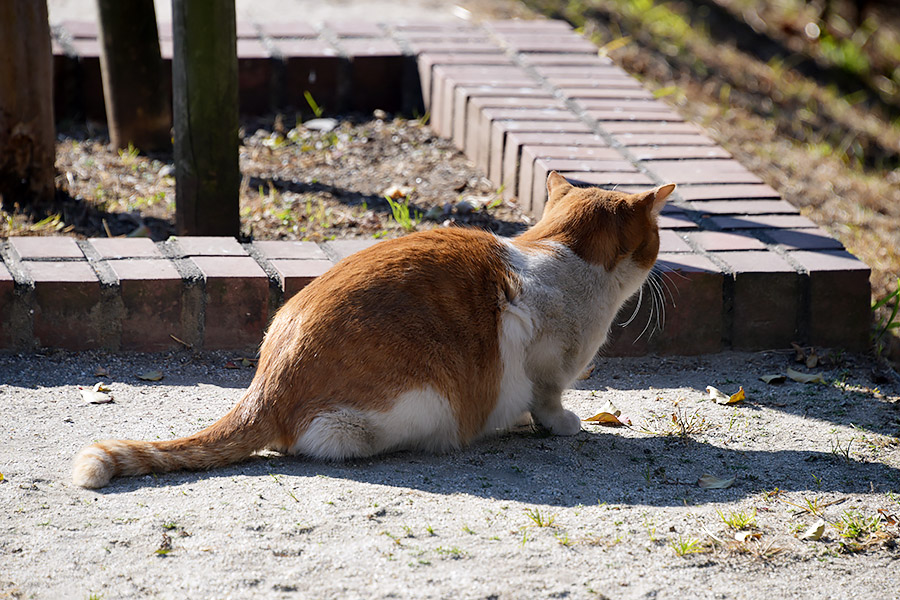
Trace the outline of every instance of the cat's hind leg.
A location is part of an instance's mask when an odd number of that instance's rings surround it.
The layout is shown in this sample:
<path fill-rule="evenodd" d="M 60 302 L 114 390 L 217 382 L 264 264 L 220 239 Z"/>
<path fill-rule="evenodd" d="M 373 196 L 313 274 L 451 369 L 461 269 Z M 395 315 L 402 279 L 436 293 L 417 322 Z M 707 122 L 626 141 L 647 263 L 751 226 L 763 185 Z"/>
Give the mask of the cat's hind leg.
<path fill-rule="evenodd" d="M 379 451 L 378 434 L 374 429 L 370 418 L 364 412 L 346 408 L 341 408 L 317 415 L 299 436 L 289 452 L 293 454 L 301 454 L 324 460 L 339 460 L 369 456 Z"/>

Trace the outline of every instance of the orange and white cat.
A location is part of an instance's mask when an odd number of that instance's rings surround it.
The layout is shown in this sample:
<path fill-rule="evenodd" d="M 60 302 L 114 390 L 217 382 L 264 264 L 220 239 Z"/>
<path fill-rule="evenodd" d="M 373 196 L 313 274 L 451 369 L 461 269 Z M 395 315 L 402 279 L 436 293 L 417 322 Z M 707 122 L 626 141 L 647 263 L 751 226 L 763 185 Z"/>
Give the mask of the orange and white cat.
<path fill-rule="evenodd" d="M 190 437 L 158 442 L 107 440 L 85 447 L 74 460 L 73 483 L 90 489 L 105 486 L 112 477 L 185 469 L 204 469 L 236 462 L 264 449 L 331 460 L 368 456 L 400 449 L 421 449 L 437 452 L 458 448 L 480 437 L 511 427 L 527 413 L 555 435 L 572 435 L 580 431 L 580 419 L 561 405 L 561 393 L 584 369 L 606 338 L 612 321 L 624 302 L 643 285 L 656 259 L 659 245 L 657 217 L 674 185 L 670 184 L 636 195 L 572 186 L 556 172 L 547 181 L 549 201 L 539 222 L 522 235 L 508 240 L 477 229 L 437 229 L 387 241 L 346 258 L 295 296 L 277 314 L 263 342 L 256 376 L 242 399 L 219 421 Z"/>

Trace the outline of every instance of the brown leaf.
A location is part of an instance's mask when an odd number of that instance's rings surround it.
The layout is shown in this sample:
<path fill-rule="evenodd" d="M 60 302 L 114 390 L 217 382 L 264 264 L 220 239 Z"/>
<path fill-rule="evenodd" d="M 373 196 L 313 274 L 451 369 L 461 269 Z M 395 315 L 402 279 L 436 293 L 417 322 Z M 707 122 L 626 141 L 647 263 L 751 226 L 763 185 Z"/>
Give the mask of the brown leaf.
<path fill-rule="evenodd" d="M 826 382 L 820 373 L 810 374 L 805 374 L 792 369 L 788 368 L 786 372 L 787 377 L 797 382 L 804 383 L 815 383 L 826 384 Z"/>
<path fill-rule="evenodd" d="M 723 405 L 734 404 L 745 399 L 745 393 L 743 387 L 740 387 L 739 391 L 729 396 L 716 388 L 709 385 L 706 390 L 711 400 L 718 404 Z"/>
<path fill-rule="evenodd" d="M 794 361 L 800 363 L 805 362 L 806 358 L 806 354 L 802 347 L 792 341 L 791 345 L 795 352 L 795 356 Z"/>
<path fill-rule="evenodd" d="M 807 367 L 811 369 L 816 367 L 819 363 L 819 358 L 814 349 L 813 349 L 806 359 L 805 363 Z"/>
<path fill-rule="evenodd" d="M 224 367 L 227 369 L 239 369 L 239 366 L 233 362 L 229 361 L 225 363 Z"/>
<path fill-rule="evenodd" d="M 598 425 L 615 427 L 622 426 L 631 425 L 630 419 L 624 417 L 622 418 L 612 413 L 606 412 L 601 412 L 593 416 L 585 419 L 582 421 L 595 423 Z"/>
<path fill-rule="evenodd" d="M 820 519 L 812 524 L 804 533 L 799 536 L 799 539 L 803 540 L 814 541 L 821 539 L 825 528 L 825 521 Z"/>
<path fill-rule="evenodd" d="M 768 384 L 780 384 L 786 382 L 786 375 L 782 374 L 767 374 L 760 376 L 760 380 Z"/>
<path fill-rule="evenodd" d="M 95 368 L 94 375 L 94 376 L 99 377 L 108 377 L 109 375 L 109 369 L 105 367 L 99 366 Z"/>

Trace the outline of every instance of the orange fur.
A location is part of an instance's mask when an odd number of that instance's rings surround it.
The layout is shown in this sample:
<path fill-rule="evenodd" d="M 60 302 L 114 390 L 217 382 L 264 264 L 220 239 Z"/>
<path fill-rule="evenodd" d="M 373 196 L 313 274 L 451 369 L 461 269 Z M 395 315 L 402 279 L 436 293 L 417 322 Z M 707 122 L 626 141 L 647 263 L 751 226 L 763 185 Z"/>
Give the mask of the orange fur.
<path fill-rule="evenodd" d="M 486 423 L 505 410 L 530 410 L 552 422 L 563 413 L 556 394 L 543 399 L 538 388 L 552 390 L 571 381 L 568 361 L 565 376 L 546 382 L 525 372 L 523 385 L 534 386 L 534 397 L 518 398 L 511 378 L 527 339 L 544 339 L 553 332 L 531 333 L 533 326 L 552 327 L 552 321 L 533 314 L 540 302 L 528 300 L 554 283 L 526 281 L 518 263 L 569 249 L 594 275 L 600 281 L 627 259 L 645 271 L 653 265 L 658 247 L 656 216 L 674 185 L 636 196 L 573 187 L 555 172 L 548 179 L 549 201 L 542 220 L 510 244 L 485 231 L 441 228 L 381 243 L 347 258 L 293 297 L 277 314 L 263 342 L 256 376 L 244 396 L 228 414 L 198 434 L 167 442 L 108 440 L 87 447 L 74 459 L 73 482 L 84 487 L 104 487 L 112 477 L 184 469 L 204 469 L 236 462 L 266 448 L 291 453 L 319 447 L 324 440 L 340 450 L 343 440 L 350 440 L 346 451 L 321 451 L 322 457 L 360 456 L 395 447 L 387 437 L 404 433 L 402 425 L 392 426 L 390 419 L 406 419 L 423 430 L 397 442 L 399 446 L 430 446 L 450 448 L 465 444 L 485 433 Z M 614 294 L 616 300 L 602 311 L 602 343 L 609 320 L 625 301 Z M 443 411 L 452 416 L 449 427 L 441 417 L 415 414 L 419 410 Z"/>

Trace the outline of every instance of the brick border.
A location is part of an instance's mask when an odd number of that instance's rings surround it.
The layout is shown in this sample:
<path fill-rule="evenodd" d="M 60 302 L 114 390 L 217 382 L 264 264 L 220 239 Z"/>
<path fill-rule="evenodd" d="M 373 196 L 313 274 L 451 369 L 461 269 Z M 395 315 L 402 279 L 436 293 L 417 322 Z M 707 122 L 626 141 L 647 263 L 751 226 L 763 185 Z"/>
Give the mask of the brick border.
<path fill-rule="evenodd" d="M 319 28 L 290 23 L 240 23 L 238 46 L 242 112 L 266 112 L 275 107 L 308 109 L 302 92 L 308 89 L 319 104 L 333 111 L 382 109 L 430 114 L 435 133 L 452 139 L 499 187 L 538 217 L 547 196 L 543 183 L 549 169 L 558 170 L 574 182 L 637 192 L 670 181 L 680 185 L 661 217 L 660 287 L 667 299 L 665 328 L 655 332 L 647 299 L 626 327 L 614 326 L 608 354 L 692 354 L 730 349 L 754 350 L 787 346 L 792 341 L 865 350 L 870 326 L 870 270 L 695 126 L 686 122 L 560 20 L 467 23 L 326 23 Z M 11 238 L 0 242 L 0 350 L 44 347 L 158 350 L 180 346 L 171 336 L 199 348 L 245 348 L 257 345 L 270 317 L 281 304 L 342 257 L 375 241 L 339 241 L 322 244 L 262 241 L 243 245 L 230 238 L 181 238 L 159 243 L 131 239 Z M 67 22 L 54 28 L 56 115 L 104 119 L 95 23 Z M 171 31 L 160 27 L 163 57 L 171 61 Z M 621 322 L 634 312 L 633 304 L 622 311 Z"/>

